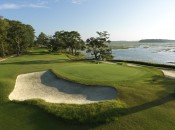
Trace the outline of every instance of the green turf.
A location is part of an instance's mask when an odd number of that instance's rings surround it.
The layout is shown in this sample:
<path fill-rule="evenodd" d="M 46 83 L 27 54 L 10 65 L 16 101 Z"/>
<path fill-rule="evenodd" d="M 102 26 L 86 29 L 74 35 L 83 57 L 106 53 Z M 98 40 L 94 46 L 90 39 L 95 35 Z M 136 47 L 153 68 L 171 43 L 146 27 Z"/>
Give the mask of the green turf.
<path fill-rule="evenodd" d="M 175 80 L 171 79 L 164 78 L 162 72 L 154 68 L 150 68 L 142 67 L 138 68 L 134 67 L 128 67 L 124 65 L 98 64 L 82 62 L 78 62 L 78 63 L 70 61 L 66 56 L 62 54 L 58 55 L 55 54 L 49 55 L 45 49 L 34 49 L 27 55 L 22 56 L 9 59 L 0 63 L 0 129 L 5 130 L 38 130 L 42 129 L 63 130 L 132 130 L 173 130 L 175 127 L 175 108 L 175 103 L 174 98 L 172 94 L 174 88 Z M 124 102 L 128 105 L 128 112 L 117 120 L 113 122 L 105 124 L 101 124 L 95 125 L 96 124 L 78 125 L 64 122 L 52 115 L 34 106 L 15 103 L 9 102 L 8 97 L 9 93 L 13 90 L 15 82 L 16 76 L 23 73 L 35 72 L 36 71 L 49 70 L 47 69 L 52 69 L 54 72 L 63 77 L 80 83 L 101 85 L 112 86 L 116 88 L 118 92 L 118 98 Z"/>
<path fill-rule="evenodd" d="M 161 75 L 160 71 L 154 70 L 152 69 L 150 73 L 150 69 L 145 68 L 141 67 L 135 68 L 137 67 L 131 67 L 118 65 L 104 64 L 99 64 L 81 63 L 71 64 L 73 65 L 68 64 L 58 68 L 54 69 L 58 74 L 62 74 L 65 77 L 76 80 L 79 82 L 85 83 L 89 84 L 90 82 L 92 84 L 94 81 L 95 85 L 98 81 L 100 85 L 101 84 L 106 83 L 112 84 L 111 83 L 125 82 L 142 80 L 148 78 L 149 78 L 152 76 Z"/>

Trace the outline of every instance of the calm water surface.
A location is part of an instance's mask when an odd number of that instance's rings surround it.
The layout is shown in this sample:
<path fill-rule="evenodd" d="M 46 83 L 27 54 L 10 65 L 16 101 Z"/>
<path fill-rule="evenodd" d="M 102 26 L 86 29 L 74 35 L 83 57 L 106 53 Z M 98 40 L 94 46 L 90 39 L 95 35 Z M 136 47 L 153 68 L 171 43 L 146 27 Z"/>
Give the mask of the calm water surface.
<path fill-rule="evenodd" d="M 113 49 L 113 53 L 114 59 L 131 60 L 140 61 L 156 63 L 162 64 L 166 64 L 175 65 L 175 43 L 142 43 L 134 42 L 136 43 L 130 42 L 132 43 L 126 42 L 128 43 L 122 43 L 122 46 L 128 46 L 132 48 L 126 49 Z M 121 44 L 113 43 L 111 44 L 114 46 L 121 46 Z"/>

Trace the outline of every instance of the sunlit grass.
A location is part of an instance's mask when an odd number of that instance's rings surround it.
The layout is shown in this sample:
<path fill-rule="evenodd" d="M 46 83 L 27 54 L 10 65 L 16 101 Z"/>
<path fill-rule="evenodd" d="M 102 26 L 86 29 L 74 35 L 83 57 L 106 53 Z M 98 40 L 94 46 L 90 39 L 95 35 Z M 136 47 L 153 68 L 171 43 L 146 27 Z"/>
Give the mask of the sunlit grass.
<path fill-rule="evenodd" d="M 65 54 L 50 55 L 45 49 L 34 49 L 28 54 L 23 56 L 11 58 L 6 61 L 0 62 L 0 129 L 19 129 L 17 130 L 24 129 L 34 130 L 41 129 L 60 129 L 69 130 L 73 129 L 78 130 L 91 130 L 89 129 L 98 130 L 102 129 L 107 130 L 120 130 L 161 129 L 165 129 L 172 130 L 175 126 L 174 119 L 175 121 L 175 108 L 174 110 L 175 105 L 173 96 L 171 95 L 174 89 L 175 80 L 166 78 L 164 78 L 162 72 L 159 70 L 154 68 L 142 67 L 138 68 L 134 67 L 129 67 L 125 65 L 95 64 L 96 63 L 70 61 Z M 17 75 L 27 73 L 45 70 L 50 70 L 48 69 L 52 69 L 56 74 L 73 81 L 85 84 L 93 84 L 100 85 L 111 86 L 116 88 L 118 92 L 118 98 L 122 101 L 126 103 L 128 107 L 128 112 L 124 115 L 120 117 L 116 121 L 106 124 L 102 124 L 96 125 L 92 124 L 88 125 L 79 125 L 62 122 L 60 119 L 43 111 L 37 107 L 25 104 L 13 103 L 8 100 L 8 96 L 13 89 Z"/>

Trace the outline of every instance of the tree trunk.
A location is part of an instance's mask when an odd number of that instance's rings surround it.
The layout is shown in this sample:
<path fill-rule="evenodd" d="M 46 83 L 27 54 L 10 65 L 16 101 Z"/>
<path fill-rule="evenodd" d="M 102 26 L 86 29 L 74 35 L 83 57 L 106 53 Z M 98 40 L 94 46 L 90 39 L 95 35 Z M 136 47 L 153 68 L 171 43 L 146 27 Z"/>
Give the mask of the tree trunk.
<path fill-rule="evenodd" d="M 98 58 L 97 53 L 94 53 L 95 58 L 97 61 Z"/>
<path fill-rule="evenodd" d="M 21 44 L 17 43 L 17 52 L 16 53 L 18 57 L 20 54 L 20 45 Z"/>
<path fill-rule="evenodd" d="M 69 53 L 71 53 L 71 48 L 69 46 L 68 50 L 69 48 Z"/>
<path fill-rule="evenodd" d="M 5 57 L 5 51 L 3 42 L 1 43 L 2 53 L 1 52 L 2 57 Z"/>
<path fill-rule="evenodd" d="M 77 52 L 76 46 L 75 49 L 75 56 Z"/>
<path fill-rule="evenodd" d="M 74 53 L 73 52 L 73 48 L 71 48 L 72 56 Z"/>

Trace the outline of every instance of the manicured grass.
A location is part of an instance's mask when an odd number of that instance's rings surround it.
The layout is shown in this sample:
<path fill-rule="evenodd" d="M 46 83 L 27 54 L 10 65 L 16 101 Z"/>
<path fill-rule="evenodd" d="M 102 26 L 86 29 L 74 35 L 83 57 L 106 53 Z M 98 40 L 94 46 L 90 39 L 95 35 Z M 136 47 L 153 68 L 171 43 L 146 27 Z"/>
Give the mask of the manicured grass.
<path fill-rule="evenodd" d="M 124 65 L 98 64 L 86 62 L 75 62 L 71 61 L 64 55 L 49 55 L 45 49 L 39 50 L 33 49 L 30 54 L 22 56 L 9 59 L 0 63 L 0 129 L 11 130 L 21 129 L 26 130 L 50 129 L 65 130 L 112 130 L 156 130 L 154 129 L 173 130 L 175 127 L 175 108 L 174 96 L 172 94 L 174 88 L 175 80 L 166 78 L 164 78 L 162 72 L 157 69 L 150 67 L 142 67 L 138 68 L 134 67 L 128 67 Z M 118 118 L 118 120 L 105 124 L 97 124 L 99 125 L 91 124 L 81 125 L 73 124 L 65 122 L 53 115 L 49 114 L 45 111 L 34 106 L 25 104 L 13 103 L 8 100 L 8 96 L 13 89 L 15 82 L 16 76 L 23 73 L 35 72 L 36 71 L 49 70 L 47 69 L 52 69 L 56 74 L 61 76 L 67 79 L 81 83 L 88 84 L 94 84 L 99 85 L 112 86 L 116 88 L 118 92 L 118 98 L 127 104 L 128 108 L 125 114 Z"/>
<path fill-rule="evenodd" d="M 86 84 L 94 84 L 98 83 L 102 85 L 104 82 L 105 84 L 107 83 L 111 84 L 112 83 L 125 82 L 142 80 L 146 78 L 149 78 L 153 76 L 160 76 L 162 73 L 159 71 L 155 69 L 150 69 L 142 67 L 136 68 L 138 67 L 131 67 L 119 65 L 104 64 L 84 63 L 75 63 L 73 64 L 68 64 L 54 69 L 55 73 L 61 74 L 64 77 L 75 80 L 75 81 L 80 82 Z"/>
<path fill-rule="evenodd" d="M 119 93 L 118 97 L 126 102 L 130 105 L 137 105 L 140 103 L 146 102 L 149 100 L 156 99 L 160 97 L 158 96 L 163 96 L 158 94 L 158 92 L 162 92 L 164 88 L 163 88 L 159 86 L 160 84 L 156 85 L 156 83 L 161 81 L 164 80 L 163 73 L 159 70 L 155 68 L 141 67 L 131 67 L 124 65 L 117 65 L 107 64 L 81 63 L 74 63 L 72 64 L 67 64 L 61 65 L 57 68 L 55 69 L 54 67 L 53 71 L 58 74 L 58 75 L 70 80 L 84 84 L 112 86 L 116 88 Z M 171 89 L 173 88 L 168 88 Z"/>

